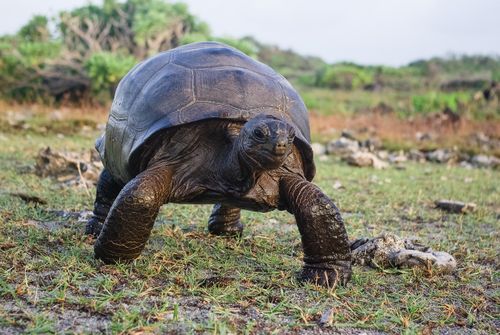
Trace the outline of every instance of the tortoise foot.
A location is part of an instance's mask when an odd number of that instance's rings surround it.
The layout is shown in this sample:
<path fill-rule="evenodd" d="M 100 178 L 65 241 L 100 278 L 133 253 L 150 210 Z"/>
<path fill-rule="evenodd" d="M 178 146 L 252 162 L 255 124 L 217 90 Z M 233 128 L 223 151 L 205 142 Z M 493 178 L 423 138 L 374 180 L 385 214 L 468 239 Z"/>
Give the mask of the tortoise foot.
<path fill-rule="evenodd" d="M 332 265 L 330 264 L 324 264 L 305 265 L 299 275 L 299 280 L 303 282 L 307 282 L 322 286 L 329 288 L 333 288 L 339 285 L 346 286 L 351 277 L 352 273 L 351 266 L 350 262 L 341 262 L 339 261 Z"/>
<path fill-rule="evenodd" d="M 106 264 L 128 263 L 132 261 L 140 256 L 140 250 L 130 250 L 130 254 L 127 250 L 116 251 L 116 250 L 112 251 L 103 247 L 98 238 L 94 246 L 94 257 L 100 260 Z"/>
<path fill-rule="evenodd" d="M 228 236 L 241 237 L 243 229 L 243 225 L 240 221 L 240 214 L 241 210 L 238 208 L 231 207 L 221 204 L 216 204 L 213 209 L 212 213 L 208 221 L 208 229 L 211 234 L 222 236 Z"/>
<path fill-rule="evenodd" d="M 226 236 L 239 237 L 242 235 L 243 229 L 243 225 L 242 223 L 238 221 L 237 223 L 229 225 L 222 222 L 209 222 L 208 229 L 211 234 L 219 236 Z"/>
<path fill-rule="evenodd" d="M 87 222 L 85 230 L 85 234 L 88 235 L 95 236 L 93 237 L 98 237 L 101 231 L 103 226 L 103 222 L 101 222 L 98 218 L 93 215 Z"/>

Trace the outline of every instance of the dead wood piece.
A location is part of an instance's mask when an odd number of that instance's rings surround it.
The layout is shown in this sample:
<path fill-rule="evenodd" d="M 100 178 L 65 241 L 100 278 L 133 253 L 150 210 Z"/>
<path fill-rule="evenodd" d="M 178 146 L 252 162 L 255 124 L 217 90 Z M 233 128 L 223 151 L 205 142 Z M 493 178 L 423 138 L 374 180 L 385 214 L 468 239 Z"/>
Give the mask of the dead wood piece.
<path fill-rule="evenodd" d="M 466 203 L 457 201 L 449 200 L 440 200 L 435 202 L 436 207 L 445 211 L 453 213 L 465 213 L 472 212 L 476 209 L 477 205 L 473 203 Z"/>

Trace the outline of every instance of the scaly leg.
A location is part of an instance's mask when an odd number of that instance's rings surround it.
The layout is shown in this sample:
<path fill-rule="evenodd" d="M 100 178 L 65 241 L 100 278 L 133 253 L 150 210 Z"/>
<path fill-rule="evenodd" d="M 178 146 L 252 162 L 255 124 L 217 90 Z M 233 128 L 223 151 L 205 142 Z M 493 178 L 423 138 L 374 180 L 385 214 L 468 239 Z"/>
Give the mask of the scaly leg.
<path fill-rule="evenodd" d="M 243 226 L 240 220 L 240 215 L 241 209 L 232 207 L 221 204 L 216 204 L 213 209 L 208 222 L 208 228 L 209 232 L 215 235 L 224 235 L 237 236 L 241 235 L 243 230 Z"/>
<path fill-rule="evenodd" d="M 131 260 L 139 256 L 145 246 L 160 208 L 169 198 L 171 187 L 172 171 L 170 167 L 157 165 L 146 170 L 127 183 L 119 194 L 111 208 L 102 230 L 94 246 L 95 257 L 109 263 Z"/>
<path fill-rule="evenodd" d="M 295 215 L 299 231 L 301 235 L 304 254 L 304 265 L 299 279 L 306 281 L 329 287 L 334 287 L 338 284 L 345 285 L 351 277 L 351 253 L 347 235 L 342 218 L 336 206 L 318 187 L 299 176 L 293 175 L 288 175 L 281 178 L 280 183 L 280 195 L 287 206 L 288 211 Z"/>
<path fill-rule="evenodd" d="M 113 180 L 109 172 L 105 168 L 101 173 L 97 184 L 96 197 L 94 204 L 93 214 L 86 225 L 85 234 L 97 237 L 100 232 L 111 207 L 122 188 L 122 186 Z"/>

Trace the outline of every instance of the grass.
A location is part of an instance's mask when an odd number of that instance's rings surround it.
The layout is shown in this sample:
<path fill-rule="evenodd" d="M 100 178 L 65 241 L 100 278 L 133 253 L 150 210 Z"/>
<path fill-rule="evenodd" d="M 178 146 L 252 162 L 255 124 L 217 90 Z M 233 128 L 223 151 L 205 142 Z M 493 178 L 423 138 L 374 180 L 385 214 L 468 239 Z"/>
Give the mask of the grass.
<path fill-rule="evenodd" d="M 428 89 L 414 91 L 385 89 L 380 91 L 354 90 L 335 90 L 323 88 L 316 88 L 299 86 L 298 89 L 308 109 L 322 116 L 351 116 L 373 110 L 380 112 L 391 113 L 401 119 L 407 119 L 427 117 L 441 113 L 447 106 L 462 117 L 478 121 L 490 120 L 498 121 L 500 117 L 500 102 L 498 98 L 488 102 L 483 99 L 480 92 L 477 98 L 477 92 L 469 91 L 446 92 Z"/>
<path fill-rule="evenodd" d="M 84 224 L 75 217 L 63 218 L 54 211 L 78 212 L 91 209 L 93 200 L 83 189 L 62 187 L 52 179 L 40 179 L 29 170 L 39 149 L 49 145 L 54 149 L 85 150 L 91 147 L 98 132 L 94 130 L 62 137 L 50 132 L 45 135 L 35 132 L 18 130 L 0 136 L 0 328 L 9 333 L 149 333 L 248 333 L 319 332 L 318 321 L 326 311 L 331 311 L 331 328 L 347 331 L 353 328 L 392 333 L 453 332 L 458 331 L 492 333 L 497 332 L 499 315 L 498 221 L 500 214 L 500 171 L 460 168 L 429 164 L 408 164 L 405 170 L 377 170 L 352 168 L 330 157 L 328 161 L 318 161 L 317 184 L 334 199 L 344 215 L 350 237 L 372 237 L 384 232 L 393 232 L 401 236 L 416 236 L 434 249 L 450 252 L 459 261 L 456 273 L 445 275 L 426 270 L 393 269 L 379 270 L 355 267 L 353 279 L 348 286 L 330 290 L 297 282 L 295 275 L 302 265 L 300 238 L 291 215 L 277 211 L 265 214 L 244 211 L 243 218 L 246 228 L 243 239 L 237 240 L 208 236 L 205 227 L 211 207 L 169 204 L 163 207 L 145 251 L 133 264 L 112 266 L 102 264 L 93 258 L 93 240 L 83 235 Z M 433 201 L 443 198 L 475 202 L 479 210 L 469 215 L 448 214 L 433 208 Z M 7 193 L 26 192 L 46 199 L 47 205 L 29 204 Z M 334 181 L 340 181 L 346 189 L 334 189 Z"/>

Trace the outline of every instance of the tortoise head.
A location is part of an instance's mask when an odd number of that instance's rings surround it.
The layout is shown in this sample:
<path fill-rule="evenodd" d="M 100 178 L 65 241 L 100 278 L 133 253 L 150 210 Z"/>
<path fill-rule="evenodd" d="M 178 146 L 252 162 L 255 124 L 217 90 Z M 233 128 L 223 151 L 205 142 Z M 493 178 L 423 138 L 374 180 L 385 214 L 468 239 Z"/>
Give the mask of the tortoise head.
<path fill-rule="evenodd" d="M 239 148 L 240 150 L 240 155 L 251 168 L 262 170 L 274 169 L 281 166 L 291 151 L 295 135 L 295 130 L 291 125 L 284 121 L 269 115 L 258 116 L 248 121 L 244 126 L 240 134 L 241 139 Z"/>

